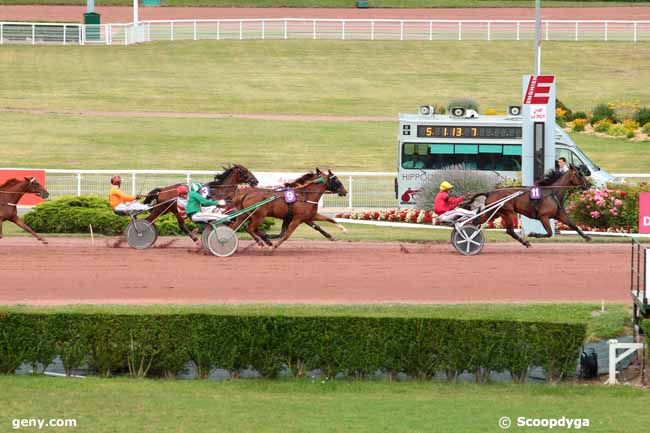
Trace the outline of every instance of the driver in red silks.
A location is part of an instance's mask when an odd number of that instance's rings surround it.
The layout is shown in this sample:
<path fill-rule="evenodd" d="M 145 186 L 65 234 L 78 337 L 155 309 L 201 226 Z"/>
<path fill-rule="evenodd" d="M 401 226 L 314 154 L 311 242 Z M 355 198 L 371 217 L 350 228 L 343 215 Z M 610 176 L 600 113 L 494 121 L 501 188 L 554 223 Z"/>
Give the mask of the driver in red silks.
<path fill-rule="evenodd" d="M 464 195 L 456 198 L 450 196 L 449 191 L 453 190 L 453 185 L 446 181 L 445 181 L 440 184 L 440 191 L 436 196 L 434 202 L 434 211 L 439 217 L 441 222 L 455 222 L 455 220 L 464 216 L 472 216 L 476 214 L 469 210 L 457 207 L 464 199 Z"/>

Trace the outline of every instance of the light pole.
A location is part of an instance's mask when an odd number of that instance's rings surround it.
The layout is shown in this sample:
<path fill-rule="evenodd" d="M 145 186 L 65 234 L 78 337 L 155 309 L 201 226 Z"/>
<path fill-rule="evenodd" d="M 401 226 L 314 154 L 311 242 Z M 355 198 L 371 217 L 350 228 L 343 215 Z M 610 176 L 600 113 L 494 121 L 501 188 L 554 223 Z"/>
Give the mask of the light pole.
<path fill-rule="evenodd" d="M 541 75 L 541 31 L 540 8 L 540 0 L 535 0 L 536 8 L 535 36 L 535 75 Z"/>

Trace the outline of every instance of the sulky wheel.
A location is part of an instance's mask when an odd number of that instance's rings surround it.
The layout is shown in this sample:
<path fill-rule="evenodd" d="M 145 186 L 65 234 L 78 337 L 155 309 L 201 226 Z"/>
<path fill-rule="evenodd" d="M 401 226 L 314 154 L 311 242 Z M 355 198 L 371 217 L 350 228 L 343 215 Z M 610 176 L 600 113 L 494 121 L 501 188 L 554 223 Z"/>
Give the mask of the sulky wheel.
<path fill-rule="evenodd" d="M 156 241 L 158 234 L 154 225 L 148 221 L 143 219 L 132 220 L 127 227 L 127 241 L 130 247 L 141 250 L 151 247 Z"/>
<path fill-rule="evenodd" d="M 235 253 L 238 247 L 239 240 L 235 231 L 229 227 L 222 225 L 218 225 L 217 227 L 212 229 L 207 237 L 207 249 L 214 255 L 220 257 L 227 257 Z"/>
<path fill-rule="evenodd" d="M 452 231 L 451 241 L 454 247 L 460 254 L 468 256 L 478 254 L 482 249 L 484 245 L 484 237 L 480 228 L 470 224 L 466 224 L 459 228 Z"/>
<path fill-rule="evenodd" d="M 212 226 L 210 224 L 206 224 L 201 234 L 201 242 L 203 246 L 206 250 L 209 250 L 208 243 L 208 239 L 209 235 L 212 230 Z"/>

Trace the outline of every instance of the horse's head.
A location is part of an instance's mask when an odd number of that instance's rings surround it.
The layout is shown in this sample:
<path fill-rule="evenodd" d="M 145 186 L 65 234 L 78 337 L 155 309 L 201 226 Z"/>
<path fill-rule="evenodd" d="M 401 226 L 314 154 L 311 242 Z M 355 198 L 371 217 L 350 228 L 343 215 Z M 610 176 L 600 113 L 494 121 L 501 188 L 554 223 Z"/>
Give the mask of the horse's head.
<path fill-rule="evenodd" d="M 589 189 L 592 185 L 588 177 L 592 174 L 589 169 L 585 164 L 578 166 L 571 164 L 568 171 L 566 173 L 568 185 L 578 187 L 584 190 Z"/>
<path fill-rule="evenodd" d="M 329 169 L 327 173 L 320 172 L 317 168 L 317 170 L 321 173 L 321 177 L 325 180 L 326 190 L 330 192 L 335 193 L 342 197 L 347 195 L 347 190 L 335 174 L 333 174 Z"/>
<path fill-rule="evenodd" d="M 46 200 L 49 196 L 49 192 L 33 177 L 25 177 L 25 179 L 28 183 L 26 192 L 36 194 Z"/>
<path fill-rule="evenodd" d="M 224 172 L 214 177 L 214 181 L 220 184 L 231 184 L 229 185 L 246 184 L 252 186 L 256 186 L 259 182 L 252 172 L 242 165 L 236 164 L 228 167 L 224 167 Z"/>

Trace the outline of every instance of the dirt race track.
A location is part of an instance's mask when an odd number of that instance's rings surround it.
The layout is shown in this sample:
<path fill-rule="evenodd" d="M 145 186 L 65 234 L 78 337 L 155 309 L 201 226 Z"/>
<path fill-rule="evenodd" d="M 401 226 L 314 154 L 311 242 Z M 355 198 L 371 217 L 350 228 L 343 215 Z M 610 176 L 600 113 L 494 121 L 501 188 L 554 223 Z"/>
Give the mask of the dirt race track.
<path fill-rule="evenodd" d="M 513 243 L 489 243 L 479 256 L 461 257 L 448 245 L 380 243 L 312 242 L 290 241 L 270 256 L 243 241 L 236 256 L 224 259 L 199 254 L 189 240 L 180 239 L 165 248 L 136 251 L 127 247 L 109 248 L 105 239 L 98 240 L 93 247 L 89 239 L 50 238 L 50 245 L 42 246 L 32 239 L 20 237 L 0 239 L 0 304 L 64 304 L 87 303 L 134 304 L 180 303 L 184 304 L 269 302 L 276 303 L 441 303 L 591 301 L 628 302 L 627 271 L 630 250 L 628 244 L 537 244 L 528 250 Z M 163 239 L 157 242 L 163 244 L 170 241 Z"/>

